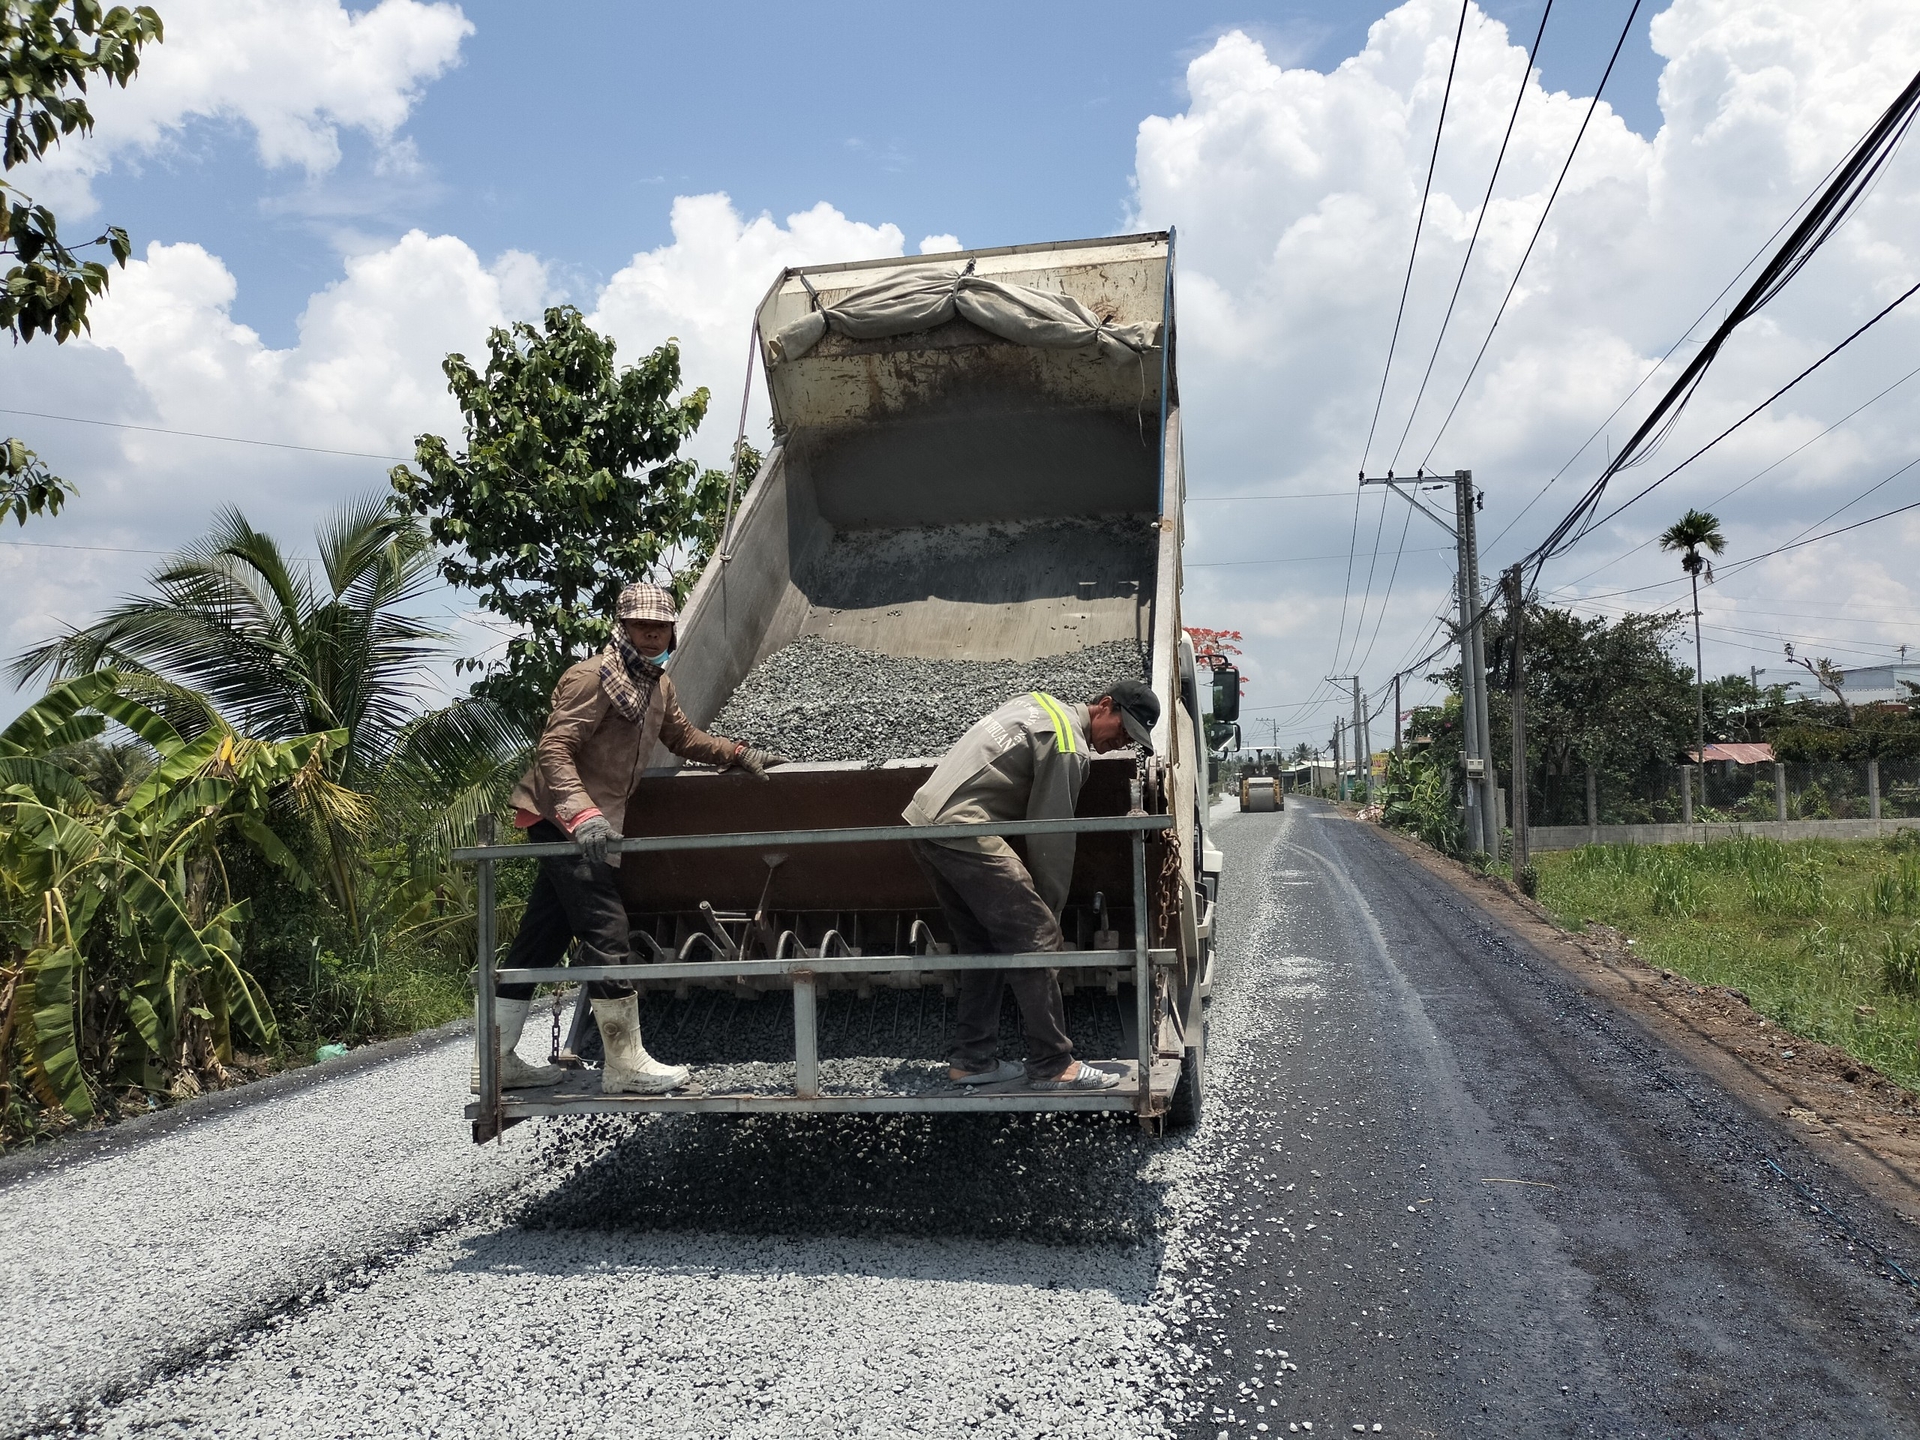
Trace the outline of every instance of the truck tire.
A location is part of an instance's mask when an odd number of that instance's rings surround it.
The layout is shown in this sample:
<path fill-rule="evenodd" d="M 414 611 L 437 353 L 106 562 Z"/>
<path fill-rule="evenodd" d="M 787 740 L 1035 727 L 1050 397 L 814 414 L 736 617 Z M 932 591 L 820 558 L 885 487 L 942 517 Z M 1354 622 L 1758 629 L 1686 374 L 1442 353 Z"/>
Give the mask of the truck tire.
<path fill-rule="evenodd" d="M 1201 1121 L 1204 1100 L 1208 1031 L 1210 1023 L 1202 1007 L 1194 1043 L 1186 1048 L 1183 1058 L 1181 1072 L 1173 1093 L 1167 1117 L 1168 1129 L 1176 1131 L 1195 1129 Z"/>

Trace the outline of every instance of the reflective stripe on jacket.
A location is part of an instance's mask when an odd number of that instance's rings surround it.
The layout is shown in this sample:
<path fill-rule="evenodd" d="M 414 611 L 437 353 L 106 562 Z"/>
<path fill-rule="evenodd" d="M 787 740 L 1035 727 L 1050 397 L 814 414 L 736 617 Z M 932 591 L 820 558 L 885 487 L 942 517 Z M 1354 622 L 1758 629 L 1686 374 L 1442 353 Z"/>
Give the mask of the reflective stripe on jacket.
<path fill-rule="evenodd" d="M 567 668 L 554 691 L 549 717 L 536 748 L 534 764 L 514 789 L 510 802 L 520 810 L 536 813 L 571 833 L 581 814 L 596 807 L 618 834 L 622 833 L 626 803 L 644 772 L 656 740 L 682 758 L 724 766 L 734 760 L 734 743 L 707 734 L 692 725 L 679 707 L 671 680 L 661 674 L 639 723 L 626 720 L 612 707 L 599 678 L 602 657 L 597 655 Z"/>
<path fill-rule="evenodd" d="M 984 823 L 997 820 L 1072 818 L 1090 763 L 1087 707 L 1037 692 L 1010 701 L 975 724 L 948 752 L 902 814 L 908 824 Z M 1057 915 L 1065 903 L 1074 862 L 1075 836 L 1027 836 L 1028 867 L 1040 896 Z M 981 836 L 934 842 L 952 849 L 1012 856 L 1013 852 L 1005 837 Z"/>

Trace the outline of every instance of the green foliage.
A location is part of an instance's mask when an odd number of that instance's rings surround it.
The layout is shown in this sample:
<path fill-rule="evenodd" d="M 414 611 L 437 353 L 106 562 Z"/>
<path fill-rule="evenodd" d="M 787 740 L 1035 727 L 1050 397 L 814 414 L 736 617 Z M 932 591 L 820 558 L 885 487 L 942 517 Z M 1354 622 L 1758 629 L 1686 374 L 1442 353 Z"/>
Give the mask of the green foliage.
<path fill-rule="evenodd" d="M 1902 934 L 1891 933 L 1885 938 L 1882 954 L 1882 980 L 1888 990 L 1903 996 L 1920 999 L 1920 925 Z"/>
<path fill-rule="evenodd" d="M 1595 846 L 1538 856 L 1540 900 L 1574 929 L 1597 920 L 1635 937 L 1640 958 L 1700 982 L 1738 988 L 1763 1013 L 1793 1031 L 1844 1048 L 1909 1087 L 1920 1088 L 1920 937 L 1920 853 L 1898 840 L 1792 843 L 1746 837 L 1704 846 Z"/>
<path fill-rule="evenodd" d="M 442 367 L 465 418 L 465 448 L 457 455 L 439 435 L 421 435 L 416 442 L 416 466 L 395 466 L 390 480 L 403 508 L 425 518 L 441 554 L 439 572 L 517 630 L 500 661 L 463 660 L 461 669 L 486 670 L 472 690 L 529 726 L 537 724 L 562 670 L 606 644 L 617 591 L 627 582 L 653 576 L 683 593 L 718 541 L 729 476 L 678 456 L 706 413 L 709 395 L 703 387 L 675 400 L 681 381 L 678 344 L 670 340 L 629 367 L 615 367 L 615 342 L 593 330 L 575 308 L 563 305 L 546 311 L 543 330 L 524 323 L 490 332 L 486 374 L 478 374 L 461 354 L 449 355 Z M 743 486 L 759 459 L 745 446 L 735 465 Z"/>
<path fill-rule="evenodd" d="M 0 0 L 0 108 L 5 114 L 0 166 L 6 170 L 42 156 L 64 136 L 92 131 L 94 120 L 84 97 L 90 79 L 125 86 L 137 70 L 143 46 L 163 40 L 163 22 L 150 6 L 104 8 L 95 0 Z M 54 214 L 0 180 L 0 252 L 17 260 L 0 283 L 0 328 L 17 341 L 30 341 L 36 333 L 51 333 L 59 343 L 87 328 L 87 306 L 108 288 L 108 270 L 97 261 L 83 261 L 58 235 Z M 115 262 L 124 266 L 132 248 L 124 230 L 111 226 L 90 245 L 104 245 Z"/>
<path fill-rule="evenodd" d="M 21 526 L 29 514 L 57 514 L 65 502 L 74 493 L 74 487 L 51 473 L 34 452 L 17 439 L 0 440 L 0 517 L 10 512 Z"/>
<path fill-rule="evenodd" d="M 1385 775 L 1377 797 L 1382 809 L 1382 823 L 1406 832 L 1444 854 L 1458 856 L 1461 852 L 1461 828 L 1455 810 L 1455 798 L 1448 785 L 1446 774 L 1425 754 L 1415 752 L 1396 755 L 1389 752 Z"/>
<path fill-rule="evenodd" d="M 1658 538 L 1662 551 L 1683 552 L 1681 562 L 1684 570 L 1691 576 L 1697 576 L 1704 570 L 1710 582 L 1712 577 L 1711 566 L 1699 552 L 1703 549 L 1715 555 L 1724 553 L 1726 543 L 1717 518 L 1710 513 L 1690 508 Z"/>
<path fill-rule="evenodd" d="M 271 741 L 336 730 L 344 735 L 328 777 L 352 793 L 370 790 L 415 720 L 420 684 L 445 634 L 408 611 L 433 584 L 433 556 L 422 528 L 377 498 L 350 503 L 322 525 L 317 535 L 317 571 L 290 561 L 274 538 L 254 529 L 237 509 L 223 510 L 209 536 L 164 563 L 149 577 L 150 594 L 125 600 L 95 622 L 28 650 L 11 668 L 16 678 L 75 676 L 108 666 L 126 675 L 154 677 L 199 694 L 251 736 Z M 363 842 L 357 834 L 334 830 L 321 868 L 334 903 L 351 922 L 360 906 L 353 854 Z"/>
<path fill-rule="evenodd" d="M 269 743 L 243 738 L 221 723 L 190 739 L 129 693 L 117 674 L 103 670 L 61 682 L 0 733 L 0 928 L 5 968 L 0 983 L 0 1112 L 18 1129 L 17 1072 L 47 1109 L 79 1121 L 95 1114 L 101 1091 L 115 1087 L 162 1090 L 174 1074 L 232 1064 L 237 1036 L 269 1048 L 277 1037 L 272 1007 L 258 982 L 242 965 L 238 937 L 249 906 L 231 893 L 221 858 L 222 843 L 241 840 L 281 869 L 281 883 L 310 888 L 311 880 L 279 836 L 281 827 L 311 821 L 318 809 L 334 820 L 364 820 L 323 781 L 328 756 L 345 741 L 340 731 Z M 101 734 L 110 721 L 130 731 L 153 758 L 146 775 L 103 796 L 58 761 Z"/>

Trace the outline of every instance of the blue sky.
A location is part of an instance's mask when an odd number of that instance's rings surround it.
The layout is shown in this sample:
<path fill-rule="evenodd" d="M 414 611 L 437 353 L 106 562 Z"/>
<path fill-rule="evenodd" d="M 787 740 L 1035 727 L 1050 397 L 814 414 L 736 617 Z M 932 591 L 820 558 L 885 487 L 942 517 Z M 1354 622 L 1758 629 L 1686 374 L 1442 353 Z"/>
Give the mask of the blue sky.
<path fill-rule="evenodd" d="M 483 255 L 519 248 L 551 261 L 566 285 L 586 298 L 637 251 L 666 242 L 670 197 L 725 190 L 744 212 L 783 216 L 828 198 L 848 216 L 888 218 L 911 237 L 948 232 L 981 246 L 1109 233 L 1126 221 L 1138 120 L 1185 106 L 1184 67 L 1225 31 L 1243 29 L 1290 63 L 1327 69 L 1363 46 L 1367 27 L 1387 6 L 1323 2 L 1224 7 L 1129 3 L 973 6 L 963 13 L 880 3 L 689 5 L 570 4 L 568 33 L 555 36 L 546 8 L 494 2 L 462 5 L 475 27 L 457 67 L 427 87 L 403 132 L 422 162 L 419 175 L 385 176 L 368 137 L 346 135 L 344 164 L 316 181 L 259 164 L 250 132 L 233 120 L 193 119 L 169 151 L 117 169 L 96 187 L 103 211 L 141 240 L 197 240 L 222 258 L 241 284 L 232 314 L 275 346 L 291 344 L 306 297 L 338 276 L 340 248 L 382 243 L 412 227 L 458 234 Z M 1561 0 L 1540 60 L 1546 86 L 1590 94 L 1632 0 Z M 1647 41 L 1647 3 L 1608 89 L 1613 102 L 1643 134 L 1658 128 L 1656 59 Z M 1482 8 L 1531 38 L 1542 0 L 1494 0 Z"/>
<path fill-rule="evenodd" d="M 1459 0 L 1167 7 L 1133 3 L 975 6 L 962 14 L 883 4 L 538 7 L 422 0 L 167 0 L 168 38 L 130 90 L 97 97 L 100 130 L 28 180 L 81 232 L 106 221 L 129 228 L 137 250 L 85 343 L 0 352 L 0 395 L 10 408 L 401 456 L 421 431 L 458 435 L 438 363 L 558 298 L 576 302 L 630 354 L 677 335 L 689 383 L 713 387 L 713 416 L 731 416 L 750 306 L 782 264 L 915 252 L 930 235 L 985 246 L 1177 224 L 1189 484 L 1188 618 L 1247 632 L 1250 704 L 1292 739 L 1323 739 L 1337 707 L 1320 677 L 1357 670 L 1377 694 L 1433 644 L 1451 563 L 1374 490 L 1355 509 L 1351 481 L 1380 389 L 1455 31 Z M 1684 333 L 1920 64 L 1920 9 L 1905 0 L 1658 0 L 1641 11 L 1508 311 L 1434 462 L 1471 467 L 1486 493 L 1484 572 L 1511 562 L 1556 519 L 1689 350 Z M 1518 84 L 1544 0 L 1473 3 L 1381 423 L 1409 466 L 1426 448 L 1552 191 L 1632 0 L 1557 0 L 1533 80 Z M 1919 495 L 1920 381 L 1906 386 L 1920 323 L 1904 312 L 1544 576 L 1550 598 L 1592 616 L 1675 604 L 1682 576 L 1647 540 L 1689 503 L 1722 508 L 1733 560 Z M 0 647 L 9 653 L 90 616 L 230 503 L 298 549 L 328 508 L 384 485 L 385 462 L 0 416 L 83 491 L 70 512 L 0 538 Z M 1785 642 L 1855 664 L 1920 646 L 1912 517 L 1749 567 L 1705 597 L 1709 670 L 1780 664 Z M 1736 417 L 1920 275 L 1920 155 L 1903 154 L 1831 246 L 1729 347 L 1668 444 L 1679 455 Z M 470 652 L 503 643 L 449 594 L 435 603 Z M 1475 248 L 1483 195 L 1516 95 L 1520 117 Z M 704 459 L 723 453 L 732 425 L 712 418 L 694 444 Z M 1430 352 L 1436 383 L 1417 411 L 1414 390 Z"/>

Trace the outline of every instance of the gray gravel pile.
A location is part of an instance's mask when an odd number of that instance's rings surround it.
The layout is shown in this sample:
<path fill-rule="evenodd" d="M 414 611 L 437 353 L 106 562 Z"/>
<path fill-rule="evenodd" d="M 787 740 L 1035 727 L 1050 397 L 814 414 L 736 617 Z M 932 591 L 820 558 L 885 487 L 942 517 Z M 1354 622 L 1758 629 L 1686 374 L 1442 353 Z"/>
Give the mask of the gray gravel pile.
<path fill-rule="evenodd" d="M 406 1246 L 470 1207 L 493 1205 L 542 1168 L 531 1133 L 510 1130 L 501 1145 L 473 1147 L 462 1115 L 470 1041 L 458 1040 L 427 1052 L 300 1089 L 0 1187 L 0 1224 L 14 1239 L 0 1268 L 0 1311 L 8 1321 L 8 1383 L 0 1389 L 0 1434 L 13 1434 L 93 1398 L 123 1392 L 187 1361 L 208 1344 L 258 1322 L 333 1279 Z"/>
<path fill-rule="evenodd" d="M 1037 688 L 1068 700 L 1083 702 L 1120 677 L 1147 678 L 1145 650 L 1133 641 L 1115 641 L 1040 659 L 981 661 L 889 656 L 805 635 L 774 652 L 751 671 L 713 721 L 712 730 L 803 761 L 881 761 L 943 754 L 975 721 L 1017 695 Z"/>

